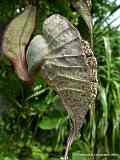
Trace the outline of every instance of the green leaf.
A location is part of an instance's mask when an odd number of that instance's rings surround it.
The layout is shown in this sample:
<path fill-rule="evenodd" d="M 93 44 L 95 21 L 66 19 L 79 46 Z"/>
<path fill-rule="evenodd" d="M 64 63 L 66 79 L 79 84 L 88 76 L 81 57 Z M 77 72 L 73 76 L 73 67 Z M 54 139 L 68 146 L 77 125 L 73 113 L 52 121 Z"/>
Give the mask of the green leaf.
<path fill-rule="evenodd" d="M 79 152 L 73 152 L 72 155 L 72 160 L 89 160 L 89 156 L 84 155 L 86 154 L 82 154 Z"/>
<path fill-rule="evenodd" d="M 51 158 L 48 160 L 61 160 L 58 158 Z"/>
<path fill-rule="evenodd" d="M 58 124 L 59 120 L 58 118 L 54 118 L 44 117 L 41 121 L 38 126 L 42 129 L 46 130 L 50 130 L 56 128 Z"/>

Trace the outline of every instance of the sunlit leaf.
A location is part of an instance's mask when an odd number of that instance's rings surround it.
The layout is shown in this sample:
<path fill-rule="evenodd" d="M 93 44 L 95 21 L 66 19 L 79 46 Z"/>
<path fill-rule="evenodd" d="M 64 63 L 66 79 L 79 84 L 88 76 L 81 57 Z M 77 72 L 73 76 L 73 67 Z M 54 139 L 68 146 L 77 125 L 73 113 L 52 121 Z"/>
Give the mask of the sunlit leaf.
<path fill-rule="evenodd" d="M 53 118 L 55 117 L 50 118 L 48 117 L 44 117 L 40 122 L 38 125 L 40 128 L 46 130 L 50 130 L 56 128 L 58 124 L 59 120 L 58 118 Z"/>

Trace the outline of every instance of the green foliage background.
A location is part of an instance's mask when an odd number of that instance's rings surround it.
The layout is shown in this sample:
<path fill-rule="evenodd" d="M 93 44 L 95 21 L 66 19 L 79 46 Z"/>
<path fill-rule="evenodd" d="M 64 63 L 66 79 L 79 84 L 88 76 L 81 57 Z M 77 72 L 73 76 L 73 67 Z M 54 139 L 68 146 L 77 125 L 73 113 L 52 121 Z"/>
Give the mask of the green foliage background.
<path fill-rule="evenodd" d="M 70 122 L 69 117 L 65 111 L 59 98 L 56 94 L 45 82 L 41 77 L 41 75 L 38 76 L 33 87 L 31 88 L 27 86 L 17 78 L 9 61 L 3 56 L 1 51 L 0 64 L 0 160 L 63 160 L 64 150 L 64 143 L 67 137 L 70 126 Z M 116 5 L 115 1 L 110 3 L 108 0 L 99 0 L 101 1 L 94 0 L 93 3 L 92 15 L 95 22 L 93 30 L 94 36 L 93 40 L 94 42 L 94 50 L 98 63 L 98 94 L 95 106 L 93 106 L 88 114 L 84 125 L 80 133 L 70 150 L 69 155 L 70 160 L 120 160 L 120 75 L 120 32 L 107 21 L 114 12 L 117 11 L 120 6 Z M 41 33 L 42 22 L 51 14 L 58 13 L 66 17 L 79 29 L 84 32 L 84 28 L 80 28 L 81 24 L 81 18 L 79 13 L 75 11 L 68 0 L 39 0 L 37 6 L 38 10 L 37 15 L 37 25 L 33 36 L 36 34 Z M 0 0 L 0 26 L 1 28 L 17 15 L 16 9 L 19 8 L 20 12 L 25 5 L 24 1 L 10 0 L 12 2 Z M 115 156 L 81 156 L 81 154 L 113 154 L 111 153 L 119 154 Z"/>

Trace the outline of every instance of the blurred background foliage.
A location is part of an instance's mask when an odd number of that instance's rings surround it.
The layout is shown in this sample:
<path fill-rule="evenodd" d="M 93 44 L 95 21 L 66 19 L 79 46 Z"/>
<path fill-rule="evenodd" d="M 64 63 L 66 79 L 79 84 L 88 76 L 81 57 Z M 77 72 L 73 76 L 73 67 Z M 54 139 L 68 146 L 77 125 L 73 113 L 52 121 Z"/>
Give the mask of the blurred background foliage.
<path fill-rule="evenodd" d="M 56 94 L 45 82 L 39 74 L 36 80 L 34 86 L 31 88 L 18 79 L 9 61 L 3 56 L 1 50 L 0 57 L 0 160 L 63 160 L 64 147 L 64 143 L 67 137 L 70 126 L 70 122 L 69 117 L 65 111 L 59 98 Z M 84 126 L 83 126 L 79 135 L 76 139 L 70 150 L 69 155 L 69 160 L 120 160 L 120 31 L 118 31 L 118 26 L 113 28 L 112 23 L 107 23 L 110 18 L 120 7 L 116 4 L 116 0 L 110 2 L 107 0 L 93 0 L 92 16 L 94 24 L 93 29 L 94 52 L 97 58 L 98 64 L 98 94 L 95 106 L 92 106 L 90 111 L 87 116 Z M 51 14 L 58 13 L 65 16 L 83 33 L 84 39 L 86 36 L 84 30 L 84 25 L 81 29 L 81 22 L 82 24 L 80 13 L 76 11 L 69 0 L 40 0 L 36 1 L 38 10 L 37 11 L 37 15 L 36 28 L 33 36 L 36 34 L 41 33 L 42 22 Z M 0 0 L 0 32 L 4 30 L 6 24 L 20 12 L 23 10 L 26 4 L 24 1 L 16 0 L 6 1 Z M 105 156 L 83 156 L 80 154 L 111 154 L 113 153 L 117 155 Z"/>

